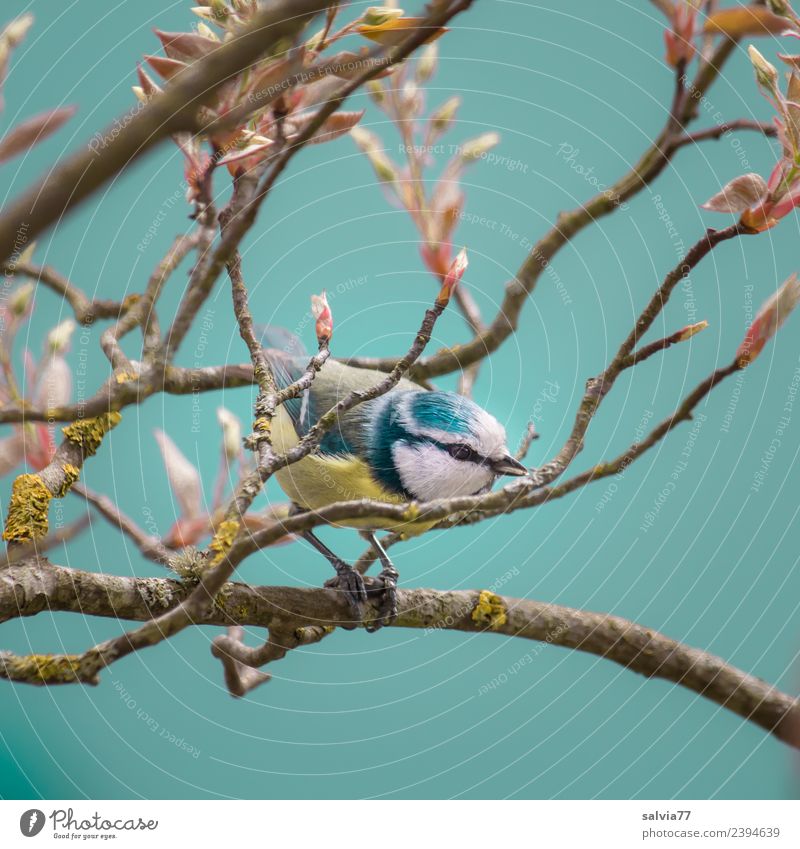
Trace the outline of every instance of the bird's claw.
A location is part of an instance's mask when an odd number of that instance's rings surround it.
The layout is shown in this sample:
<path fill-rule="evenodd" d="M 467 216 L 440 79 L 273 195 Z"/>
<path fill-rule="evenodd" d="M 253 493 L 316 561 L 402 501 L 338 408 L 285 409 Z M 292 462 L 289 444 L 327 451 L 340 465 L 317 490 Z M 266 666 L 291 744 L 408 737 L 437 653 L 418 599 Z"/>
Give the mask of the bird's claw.
<path fill-rule="evenodd" d="M 325 587 L 334 589 L 344 594 L 351 608 L 360 621 L 363 617 L 363 606 L 367 601 L 367 593 L 364 580 L 361 574 L 350 565 L 341 560 L 335 567 L 337 575 L 324 583 Z"/>
<path fill-rule="evenodd" d="M 362 623 L 368 633 L 373 633 L 383 627 L 392 623 L 397 617 L 397 580 L 400 574 L 392 567 L 384 568 L 378 576 L 378 580 L 372 583 L 368 589 L 362 575 L 349 564 L 341 561 L 335 566 L 337 575 L 325 582 L 324 587 L 333 589 L 344 594 L 355 617 Z M 365 622 L 364 613 L 369 597 L 380 593 L 381 599 L 376 618 Z"/>
<path fill-rule="evenodd" d="M 398 615 L 397 604 L 397 580 L 400 574 L 392 567 L 384 567 L 379 576 L 382 582 L 382 598 L 376 618 L 365 625 L 367 632 L 372 633 L 394 622 Z"/>

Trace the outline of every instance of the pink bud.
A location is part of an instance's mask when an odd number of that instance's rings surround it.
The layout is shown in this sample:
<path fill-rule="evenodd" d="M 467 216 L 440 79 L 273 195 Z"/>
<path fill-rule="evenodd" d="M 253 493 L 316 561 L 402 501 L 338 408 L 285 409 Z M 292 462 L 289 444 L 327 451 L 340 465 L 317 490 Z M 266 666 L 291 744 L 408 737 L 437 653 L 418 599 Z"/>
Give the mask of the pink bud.
<path fill-rule="evenodd" d="M 452 262 L 445 276 L 438 296 L 435 302 L 441 307 L 446 307 L 456 286 L 461 279 L 468 265 L 468 261 L 466 248 L 464 246 Z"/>
<path fill-rule="evenodd" d="M 320 346 L 327 346 L 332 338 L 333 328 L 333 322 L 332 313 L 329 306 L 325 289 L 321 295 L 311 295 L 311 304 L 312 314 L 316 322 L 315 326 L 317 339 Z"/>
<path fill-rule="evenodd" d="M 672 29 L 665 31 L 664 36 L 666 48 L 666 61 L 670 66 L 675 67 L 682 63 L 689 63 L 694 56 L 695 48 L 693 44 L 696 28 L 697 9 L 692 3 L 679 0 L 675 4 L 672 14 Z"/>

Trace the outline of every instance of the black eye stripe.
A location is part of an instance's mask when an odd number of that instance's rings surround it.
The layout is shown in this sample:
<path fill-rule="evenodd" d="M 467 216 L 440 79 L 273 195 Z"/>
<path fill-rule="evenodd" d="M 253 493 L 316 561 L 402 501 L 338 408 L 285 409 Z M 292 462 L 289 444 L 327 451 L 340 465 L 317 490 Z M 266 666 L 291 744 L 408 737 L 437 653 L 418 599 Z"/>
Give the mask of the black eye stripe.
<path fill-rule="evenodd" d="M 459 443 L 452 443 L 448 444 L 437 442 L 436 444 L 454 458 L 459 460 L 472 462 L 479 464 L 488 465 L 490 461 L 474 449 L 467 445 Z"/>

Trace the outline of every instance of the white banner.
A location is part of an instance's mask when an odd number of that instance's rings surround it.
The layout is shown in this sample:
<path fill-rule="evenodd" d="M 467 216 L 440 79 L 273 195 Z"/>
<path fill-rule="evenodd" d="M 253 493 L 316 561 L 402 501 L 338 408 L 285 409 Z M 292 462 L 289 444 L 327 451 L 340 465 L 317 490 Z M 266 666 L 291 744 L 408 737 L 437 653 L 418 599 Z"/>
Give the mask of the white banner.
<path fill-rule="evenodd" d="M 351 849 L 367 841 L 384 849 L 441 846 L 545 846 L 625 849 L 636 845 L 702 847 L 800 847 L 800 803 L 791 801 L 672 801 L 112 801 L 0 801 L 0 847 L 14 847 L 91 842 L 123 846 L 176 847 L 224 846 L 235 848 L 320 845 L 330 849 Z"/>

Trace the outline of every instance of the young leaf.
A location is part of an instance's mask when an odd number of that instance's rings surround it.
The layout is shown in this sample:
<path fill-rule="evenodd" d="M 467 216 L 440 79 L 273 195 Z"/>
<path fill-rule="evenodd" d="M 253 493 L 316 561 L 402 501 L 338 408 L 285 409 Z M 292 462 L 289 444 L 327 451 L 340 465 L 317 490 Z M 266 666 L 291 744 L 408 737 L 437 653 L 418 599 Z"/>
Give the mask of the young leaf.
<path fill-rule="evenodd" d="M 75 107 L 69 106 L 56 109 L 42 113 L 24 121 L 13 128 L 0 140 L 0 163 L 7 161 L 25 152 L 57 131 L 75 112 Z"/>
<path fill-rule="evenodd" d="M 309 140 L 307 144 L 317 144 L 329 142 L 347 133 L 356 126 L 363 116 L 365 109 L 357 112 L 337 112 L 330 116 L 315 132 Z M 312 115 L 307 117 L 304 121 L 297 124 L 291 138 L 301 133 L 306 122 L 312 120 Z"/>
<path fill-rule="evenodd" d="M 187 518 L 195 518 L 200 516 L 202 499 L 200 476 L 196 468 L 188 460 L 167 434 L 156 428 L 154 435 L 159 446 L 169 482 L 171 488 L 179 505 L 181 516 Z"/>
<path fill-rule="evenodd" d="M 169 58 L 150 55 L 145 55 L 144 58 L 157 73 L 166 80 L 170 80 L 186 68 L 187 64 L 184 62 Z"/>
<path fill-rule="evenodd" d="M 764 199 L 768 191 L 767 184 L 761 176 L 755 173 L 749 173 L 740 176 L 731 181 L 718 193 L 703 204 L 702 208 L 716 212 L 731 213 L 741 213 L 757 204 Z"/>
<path fill-rule="evenodd" d="M 773 337 L 800 300 L 800 283 L 797 274 L 792 274 L 772 296 L 765 301 L 749 328 L 737 352 L 736 357 L 742 369 L 755 360 L 768 341 Z"/>
<path fill-rule="evenodd" d="M 219 42 L 195 33 L 167 32 L 155 29 L 155 33 L 162 43 L 166 55 L 170 58 L 180 60 L 190 60 L 202 58 L 220 46 Z"/>
<path fill-rule="evenodd" d="M 703 29 L 704 33 L 713 35 L 724 34 L 731 38 L 740 38 L 750 36 L 761 36 L 780 33 L 787 28 L 788 20 L 784 17 L 778 16 L 768 9 L 760 6 L 738 6 L 734 8 L 722 9 L 712 14 L 706 19 Z"/>
<path fill-rule="evenodd" d="M 357 27 L 357 32 L 367 38 L 380 44 L 385 47 L 391 47 L 400 43 L 423 24 L 425 19 L 421 17 L 411 17 L 407 18 L 396 18 L 377 25 L 364 25 Z M 437 39 L 448 30 L 443 27 L 431 29 L 431 34 L 426 38 L 425 43 L 429 43 Z"/>

